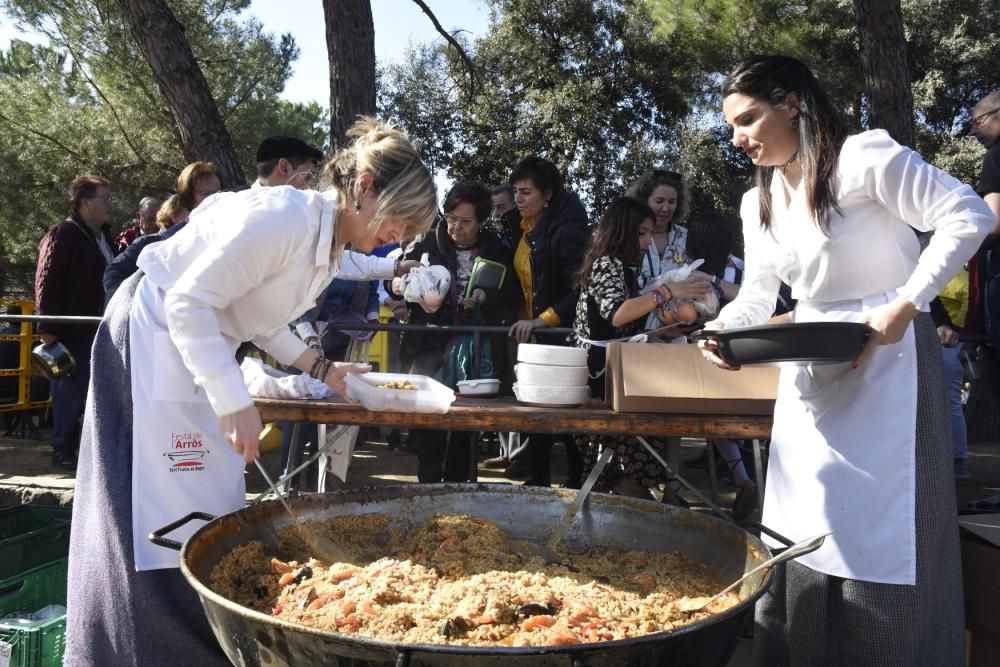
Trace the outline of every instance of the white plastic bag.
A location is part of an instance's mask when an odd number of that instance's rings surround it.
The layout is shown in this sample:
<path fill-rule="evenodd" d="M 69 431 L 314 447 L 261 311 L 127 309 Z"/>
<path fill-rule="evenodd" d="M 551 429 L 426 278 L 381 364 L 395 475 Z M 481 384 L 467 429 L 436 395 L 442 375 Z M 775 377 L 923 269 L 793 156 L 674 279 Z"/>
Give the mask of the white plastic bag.
<path fill-rule="evenodd" d="M 296 375 L 284 373 L 273 368 L 252 357 L 245 357 L 240 367 L 244 377 L 244 381 L 251 396 L 261 398 L 302 399 L 319 399 L 329 397 L 333 392 L 325 383 L 310 376 L 307 372 Z"/>
<path fill-rule="evenodd" d="M 657 318 L 666 325 L 679 324 L 691 324 L 708 321 L 717 315 L 720 307 L 719 299 L 713 289 L 701 297 L 694 299 L 683 299 L 673 298 L 657 309 Z M 688 264 L 662 273 L 656 278 L 655 283 L 656 287 L 672 282 L 681 282 L 687 279 L 691 273 L 704 263 L 704 259 L 698 259 Z M 693 305 L 695 310 L 694 317 L 691 317 L 690 309 L 684 308 L 685 303 Z"/>
<path fill-rule="evenodd" d="M 401 289 L 404 299 L 408 302 L 417 303 L 426 313 L 434 313 L 441 307 L 450 288 L 451 280 L 451 273 L 446 267 L 439 265 L 415 267 L 401 277 Z"/>

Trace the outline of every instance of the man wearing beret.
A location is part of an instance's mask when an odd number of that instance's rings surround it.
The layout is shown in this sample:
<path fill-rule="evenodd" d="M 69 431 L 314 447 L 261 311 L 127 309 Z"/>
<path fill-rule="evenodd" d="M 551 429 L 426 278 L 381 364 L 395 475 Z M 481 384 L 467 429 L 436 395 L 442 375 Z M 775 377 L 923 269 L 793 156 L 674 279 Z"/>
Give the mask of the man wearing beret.
<path fill-rule="evenodd" d="M 323 153 L 318 149 L 294 137 L 277 135 L 266 138 L 259 146 L 256 154 L 257 172 L 258 177 L 253 187 L 289 185 L 299 189 L 307 189 L 314 186 L 316 168 L 323 158 Z"/>

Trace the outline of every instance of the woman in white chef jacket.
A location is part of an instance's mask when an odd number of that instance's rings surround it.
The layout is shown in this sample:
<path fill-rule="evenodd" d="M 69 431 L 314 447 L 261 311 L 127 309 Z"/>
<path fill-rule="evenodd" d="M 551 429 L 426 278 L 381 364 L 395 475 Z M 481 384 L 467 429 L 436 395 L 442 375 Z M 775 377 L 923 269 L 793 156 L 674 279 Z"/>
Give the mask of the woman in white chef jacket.
<path fill-rule="evenodd" d="M 725 120 L 733 129 L 733 143 L 755 163 L 757 187 L 745 194 L 741 209 L 746 247 L 746 274 L 739 295 L 707 329 L 765 324 L 772 313 L 781 280 L 789 283 L 798 302 L 793 321 L 862 321 L 873 327 L 870 341 L 855 363 L 781 369 L 762 523 L 795 540 L 834 530 L 822 548 L 779 571 L 771 589 L 758 605 L 754 645 L 759 665 L 964 665 L 963 613 L 956 510 L 946 415 L 940 353 L 927 304 L 975 251 L 993 224 L 990 211 L 969 187 L 933 167 L 879 129 L 851 136 L 809 69 L 799 61 L 781 56 L 760 56 L 745 60 L 726 80 L 722 89 Z M 937 231 L 923 255 L 914 231 Z M 710 341 L 700 343 L 707 360 L 725 367 Z"/>
<path fill-rule="evenodd" d="M 318 293 L 338 274 L 344 244 L 366 251 L 426 231 L 437 212 L 434 181 L 404 134 L 373 119 L 361 119 L 348 134 L 354 141 L 323 168 L 330 188 L 320 193 L 281 186 L 214 195 L 194 211 L 187 227 L 171 239 L 149 247 L 139 258 L 140 273 L 124 283 L 109 305 L 94 348 L 94 372 L 77 477 L 70 560 L 66 665 L 228 664 L 215 641 L 195 595 L 179 573 L 177 552 L 150 544 L 148 533 L 196 510 L 222 515 L 244 506 L 244 467 L 257 456 L 261 423 L 233 354 L 242 341 L 251 340 L 281 362 L 311 373 L 341 393 L 350 367 L 329 365 L 291 333 L 287 324 L 313 306 Z M 172 534 L 183 541 L 196 526 Z"/>

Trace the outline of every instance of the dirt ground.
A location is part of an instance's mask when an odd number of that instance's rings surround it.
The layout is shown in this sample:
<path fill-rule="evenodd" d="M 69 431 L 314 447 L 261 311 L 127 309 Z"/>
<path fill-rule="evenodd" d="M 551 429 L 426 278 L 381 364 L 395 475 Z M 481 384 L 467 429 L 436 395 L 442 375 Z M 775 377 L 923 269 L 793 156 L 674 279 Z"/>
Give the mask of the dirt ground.
<path fill-rule="evenodd" d="M 71 503 L 74 480 L 73 471 L 64 471 L 51 466 L 48 433 L 43 427 L 37 438 L 0 436 L 0 508 L 29 502 L 55 504 Z M 416 456 L 397 453 L 389 448 L 383 432 L 377 432 L 356 448 L 346 484 L 329 476 L 328 490 L 379 485 L 416 482 Z M 956 483 L 956 495 L 959 509 L 964 508 L 971 502 L 1000 494 L 1000 443 L 971 443 L 968 467 L 973 479 Z M 503 477 L 503 471 L 482 467 L 482 461 L 498 454 L 496 439 L 482 438 L 479 447 L 479 480 L 483 482 L 506 483 L 520 483 Z M 711 489 L 706 468 L 695 469 L 684 465 L 680 473 L 708 495 Z M 247 468 L 247 495 L 253 497 L 267 491 L 267 485 L 256 469 Z M 262 453 L 262 460 L 272 479 L 277 479 L 280 471 L 280 448 L 275 448 Z M 565 477 L 566 457 L 558 443 L 553 452 L 553 480 L 557 483 Z M 683 459 L 689 460 L 699 456 L 705 447 L 702 439 L 683 439 Z M 724 507 L 731 505 L 736 490 L 722 478 L 717 485 L 719 503 Z M 696 499 L 687 492 L 686 497 L 697 505 Z"/>

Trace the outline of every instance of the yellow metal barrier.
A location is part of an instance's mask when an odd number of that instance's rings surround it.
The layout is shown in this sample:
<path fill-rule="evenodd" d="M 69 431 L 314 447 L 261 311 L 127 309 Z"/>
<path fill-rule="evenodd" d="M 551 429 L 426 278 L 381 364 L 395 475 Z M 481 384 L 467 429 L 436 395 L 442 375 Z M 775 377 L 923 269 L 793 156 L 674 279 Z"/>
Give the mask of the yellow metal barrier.
<path fill-rule="evenodd" d="M 383 331 L 379 331 L 372 337 L 369 352 L 369 360 L 373 367 L 373 370 L 380 372 L 389 372 L 389 332 Z M 393 311 L 384 305 L 380 307 L 380 322 L 384 324 L 388 323 L 394 316 Z"/>
<path fill-rule="evenodd" d="M 0 404 L 0 412 L 8 412 L 47 407 L 51 405 L 51 400 L 31 402 L 31 378 L 34 374 L 31 364 L 31 350 L 38 338 L 32 334 L 32 325 L 28 322 L 20 322 L 20 333 L 14 334 L 0 334 L 0 343 L 18 342 L 19 346 L 19 364 L 17 369 L 0 369 L 0 377 L 18 377 L 18 389 L 16 402 Z M 34 313 L 34 302 L 29 300 L 17 300 L 0 298 L 0 307 L 5 309 L 13 305 L 20 306 L 22 315 L 30 315 Z"/>

